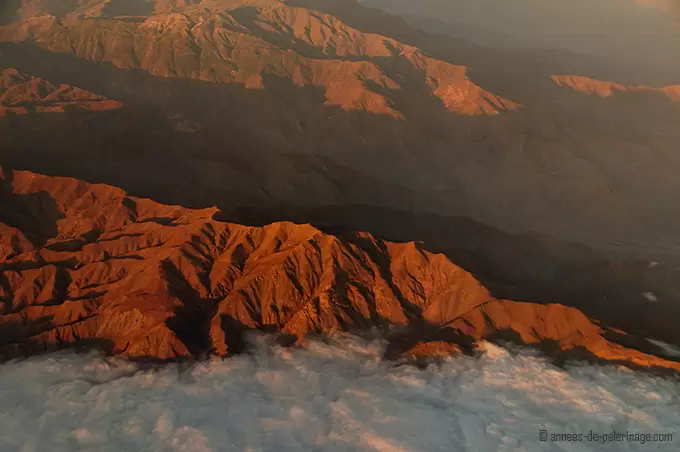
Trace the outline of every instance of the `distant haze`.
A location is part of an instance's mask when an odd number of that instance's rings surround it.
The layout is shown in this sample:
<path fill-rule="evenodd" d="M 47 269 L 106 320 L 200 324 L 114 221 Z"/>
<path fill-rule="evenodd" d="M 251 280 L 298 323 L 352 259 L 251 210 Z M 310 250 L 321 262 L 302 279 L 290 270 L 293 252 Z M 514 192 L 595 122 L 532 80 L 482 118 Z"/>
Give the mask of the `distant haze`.
<path fill-rule="evenodd" d="M 419 0 L 360 0 L 366 5 L 377 6 L 411 16 L 444 22 L 453 25 L 448 31 L 455 36 L 469 39 L 483 45 L 542 48 L 557 48 L 576 52 L 593 54 L 646 63 L 675 65 L 680 55 L 680 1 L 674 0 Z"/>

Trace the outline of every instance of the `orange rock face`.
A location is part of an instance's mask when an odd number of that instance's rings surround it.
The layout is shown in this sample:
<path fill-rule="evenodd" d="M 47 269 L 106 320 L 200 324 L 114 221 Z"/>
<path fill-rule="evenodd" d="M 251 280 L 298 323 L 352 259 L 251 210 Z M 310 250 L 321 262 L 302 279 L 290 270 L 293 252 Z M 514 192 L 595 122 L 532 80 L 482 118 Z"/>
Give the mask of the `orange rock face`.
<path fill-rule="evenodd" d="M 587 94 L 593 94 L 602 97 L 611 97 L 619 93 L 654 93 L 662 95 L 675 102 L 680 102 L 680 86 L 675 85 L 661 88 L 656 88 L 643 85 L 629 85 L 597 80 L 581 76 L 552 76 L 553 80 L 560 86 L 569 88 Z"/>
<path fill-rule="evenodd" d="M 680 370 L 680 364 L 627 348 L 604 338 L 606 332 L 575 308 L 497 300 L 472 276 L 442 255 L 432 254 L 413 243 L 389 243 L 362 232 L 338 236 L 325 234 L 311 226 L 280 222 L 263 227 L 248 227 L 220 221 L 218 209 L 192 210 L 131 197 L 118 188 L 65 178 L 54 178 L 21 171 L 5 171 L 0 180 L 0 348 L 6 358 L 65 347 L 93 346 L 135 358 L 172 359 L 231 354 L 240 350 L 242 333 L 247 330 L 275 331 L 295 339 L 314 334 L 392 327 L 417 331 L 400 350 L 408 358 L 456 353 L 480 339 L 508 338 L 523 344 L 552 345 L 554 354 L 578 350 L 589 357 L 628 364 Z"/>
<path fill-rule="evenodd" d="M 253 89 L 264 89 L 266 78 L 281 77 L 290 80 L 295 86 L 320 88 L 325 92 L 326 104 L 346 110 L 363 111 L 404 118 L 385 93 L 404 90 L 401 80 L 411 83 L 426 83 L 430 95 L 438 96 L 449 111 L 463 115 L 486 115 L 517 108 L 518 104 L 487 91 L 467 80 L 467 68 L 428 57 L 421 50 L 384 36 L 360 31 L 327 14 L 304 8 L 297 8 L 275 0 L 246 1 L 231 0 L 196 4 L 189 2 L 155 2 L 156 9 L 133 20 L 113 20 L 124 15 L 124 10 L 109 19 L 103 3 L 63 15 L 40 15 L 38 10 L 24 20 L 0 28 L 0 42 L 31 42 L 50 51 L 70 54 L 91 61 L 110 63 L 119 68 L 140 69 L 161 77 L 175 77 L 222 83 L 237 83 Z"/>
<path fill-rule="evenodd" d="M 32 111 L 39 113 L 64 113 L 68 108 L 89 111 L 102 111 L 116 109 L 121 107 L 120 103 L 72 86 L 62 85 L 58 87 L 46 81 L 20 73 L 14 69 L 0 70 L 0 116 L 4 116 L 11 112 L 15 114 L 27 114 Z"/>

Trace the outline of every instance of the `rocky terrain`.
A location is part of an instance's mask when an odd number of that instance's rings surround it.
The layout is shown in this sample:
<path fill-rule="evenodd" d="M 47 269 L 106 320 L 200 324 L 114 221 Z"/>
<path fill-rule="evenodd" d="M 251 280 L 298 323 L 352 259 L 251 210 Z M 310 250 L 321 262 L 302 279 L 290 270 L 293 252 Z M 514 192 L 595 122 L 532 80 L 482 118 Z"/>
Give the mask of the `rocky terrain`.
<path fill-rule="evenodd" d="M 680 130 L 673 125 L 680 116 L 679 77 L 569 53 L 503 51 L 417 30 L 401 19 L 351 1 L 301 0 L 20 0 L 0 6 L 0 163 L 6 168 L 0 186 L 0 282 L 2 355 L 7 358 L 64 347 L 95 347 L 136 358 L 177 359 L 241 352 L 245 330 L 271 331 L 292 344 L 311 334 L 379 329 L 390 338 L 389 356 L 410 358 L 469 351 L 483 338 L 537 345 L 559 360 L 575 357 L 646 367 L 678 369 L 648 338 L 678 344 L 680 249 L 680 208 L 671 201 L 680 188 Z"/>
<path fill-rule="evenodd" d="M 679 362 L 655 356 L 663 351 L 651 343 L 601 325 L 574 308 L 556 304 L 525 303 L 494 298 L 477 279 L 441 254 L 434 254 L 415 243 L 390 243 L 365 233 L 328 235 L 310 225 L 275 223 L 262 227 L 249 227 L 221 221 L 217 208 L 194 210 L 131 197 L 116 187 L 89 184 L 74 179 L 49 177 L 22 171 L 4 171 L 0 183 L 0 281 L 2 357 L 9 358 L 67 347 L 94 347 L 133 358 L 172 359 L 223 356 L 243 351 L 243 332 L 254 330 L 277 333 L 282 341 L 294 343 L 311 334 L 323 335 L 338 331 L 382 330 L 392 341 L 388 358 L 413 358 L 470 351 L 475 342 L 482 339 L 503 340 L 539 346 L 557 359 L 577 358 L 626 364 L 633 367 L 680 370 Z"/>
<path fill-rule="evenodd" d="M 677 192 L 679 130 L 672 126 L 680 111 L 675 97 L 657 92 L 680 83 L 676 75 L 563 52 L 512 52 L 488 48 L 417 30 L 398 18 L 351 1 L 301 0 L 227 0 L 134 2 L 123 0 L 71 1 L 33 0 L 8 5 L 0 31 L 0 65 L 60 85 L 75 86 L 124 104 L 127 108 L 99 119 L 51 117 L 0 123 L 14 132 L 2 136 L 3 160 L 14 167 L 117 185 L 135 194 L 177 203 L 176 186 L 188 187 L 184 205 L 234 207 L 232 185 L 238 185 L 238 206 L 293 206 L 368 205 L 470 218 L 511 233 L 538 233 L 653 260 L 678 253 L 678 206 L 666 201 Z M 612 100 L 560 87 L 553 78 L 575 76 L 623 86 L 644 85 L 654 89 L 621 92 Z M 126 168 L 145 172 L 152 190 L 129 177 Z M 90 153 L 90 149 L 113 146 L 118 150 Z M 249 183 L 231 183 L 244 175 L 245 166 Z M 89 120 L 87 129 L 68 126 Z M 161 169 L 156 153 L 168 163 Z"/>
<path fill-rule="evenodd" d="M 5 69 L 0 71 L 0 116 L 5 116 L 9 114 L 24 115 L 31 113 L 63 113 L 68 109 L 83 111 L 105 111 L 120 108 L 121 104 L 116 101 L 112 101 L 78 88 L 66 85 L 57 87 L 46 81 L 20 73 L 14 69 Z"/>

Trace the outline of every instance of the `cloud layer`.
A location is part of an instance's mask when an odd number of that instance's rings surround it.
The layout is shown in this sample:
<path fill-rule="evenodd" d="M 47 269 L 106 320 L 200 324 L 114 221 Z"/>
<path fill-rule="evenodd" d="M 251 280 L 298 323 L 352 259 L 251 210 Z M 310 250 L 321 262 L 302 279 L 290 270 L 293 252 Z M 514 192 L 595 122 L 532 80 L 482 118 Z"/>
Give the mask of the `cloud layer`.
<path fill-rule="evenodd" d="M 330 343 L 313 342 L 305 349 L 270 349 L 261 338 L 253 355 L 206 363 L 181 373 L 175 365 L 152 371 L 137 371 L 132 364 L 91 356 L 60 354 L 5 365 L 0 370 L 0 451 L 228 451 L 232 450 L 269 451 L 319 450 L 324 451 L 440 451 L 550 450 L 552 445 L 537 441 L 540 428 L 559 433 L 593 430 L 666 431 L 680 439 L 679 383 L 612 368 L 575 367 L 567 372 L 554 368 L 538 357 L 511 354 L 505 350 L 488 344 L 482 357 L 453 359 L 436 368 L 391 367 L 380 360 L 383 345 L 344 336 Z M 584 444 L 585 450 L 650 450 L 650 445 L 621 443 L 608 445 Z M 677 450 L 678 444 L 652 445 L 657 450 Z"/>

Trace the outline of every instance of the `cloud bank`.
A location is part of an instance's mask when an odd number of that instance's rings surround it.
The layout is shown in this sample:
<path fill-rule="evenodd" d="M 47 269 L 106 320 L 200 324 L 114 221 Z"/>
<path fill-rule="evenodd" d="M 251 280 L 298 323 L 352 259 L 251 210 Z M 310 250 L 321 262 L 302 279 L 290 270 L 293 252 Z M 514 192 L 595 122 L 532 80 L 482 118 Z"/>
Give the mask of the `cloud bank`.
<path fill-rule="evenodd" d="M 539 429 L 560 433 L 587 431 L 669 431 L 680 441 L 680 383 L 608 367 L 574 367 L 566 372 L 551 366 L 540 358 L 523 354 L 514 355 L 493 345 L 485 345 L 482 358 L 459 358 L 422 370 L 406 366 L 396 368 L 381 361 L 382 344 L 341 335 L 330 343 L 312 342 L 304 349 L 269 348 L 260 338 L 253 355 L 202 364 L 181 372 L 175 365 L 152 371 L 140 371 L 128 362 L 86 355 L 58 354 L 0 366 L 0 451 L 15 451 L 292 451 L 307 450 L 330 451 L 530 451 L 555 450 L 557 445 L 538 441 Z M 620 443 L 605 445 L 592 444 L 564 445 L 569 450 L 678 450 L 678 443 L 649 445 Z"/>

